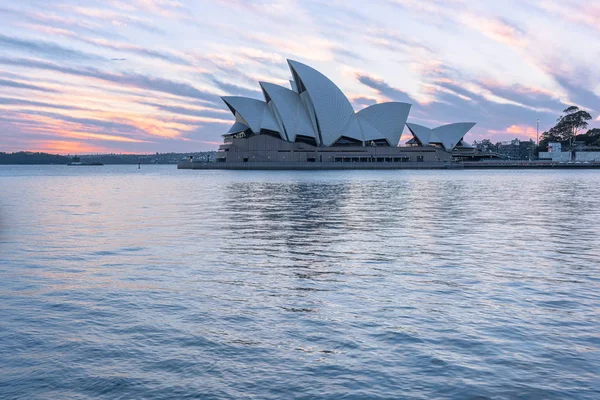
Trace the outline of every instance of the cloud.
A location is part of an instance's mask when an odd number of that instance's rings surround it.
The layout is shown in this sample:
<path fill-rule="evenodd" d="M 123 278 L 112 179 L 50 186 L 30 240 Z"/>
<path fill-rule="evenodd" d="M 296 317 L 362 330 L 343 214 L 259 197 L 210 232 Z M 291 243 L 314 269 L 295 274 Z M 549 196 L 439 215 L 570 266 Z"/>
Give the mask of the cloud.
<path fill-rule="evenodd" d="M 505 85 L 485 81 L 479 83 L 485 88 L 496 95 L 518 104 L 521 104 L 525 107 L 542 111 L 559 111 L 565 108 L 569 105 L 567 100 L 562 98 L 562 94 L 540 88 L 526 86 L 521 84 Z"/>
<path fill-rule="evenodd" d="M 198 108 L 192 108 L 179 106 L 159 104 L 150 102 L 143 102 L 142 104 L 148 105 L 157 108 L 157 109 L 171 113 L 196 117 L 205 117 L 219 119 L 223 119 L 223 122 L 230 123 L 230 112 L 224 109 Z"/>
<path fill-rule="evenodd" d="M 569 2 L 550 0 L 542 0 L 537 3 L 539 7 L 552 15 L 557 16 L 564 20 L 571 22 L 578 25 L 585 25 L 592 29 L 600 31 L 600 26 L 597 21 L 600 20 L 600 5 L 592 1 Z"/>
<path fill-rule="evenodd" d="M 88 7 L 76 6 L 75 7 L 64 4 L 57 7 L 67 12 L 71 12 L 81 16 L 91 18 L 95 20 L 103 20 L 107 21 L 115 27 L 122 28 L 132 27 L 151 33 L 163 35 L 167 33 L 162 29 L 157 27 L 157 24 L 148 19 L 130 15 L 112 10 Z"/>
<path fill-rule="evenodd" d="M 134 54 L 146 57 L 148 57 L 176 63 L 184 65 L 192 65 L 189 61 L 182 57 L 163 51 L 159 51 L 125 43 L 110 42 L 103 39 L 83 39 L 84 42 L 100 47 Z"/>
<path fill-rule="evenodd" d="M 31 106 L 34 107 L 50 108 L 64 110 L 70 110 L 81 109 L 81 108 L 74 106 L 59 104 L 27 100 L 14 98 L 0 97 L 0 105 L 13 105 L 27 107 Z"/>
<path fill-rule="evenodd" d="M 58 15 L 52 12 L 48 12 L 23 10 L 0 8 L 0 13 L 9 16 L 12 23 L 23 23 L 23 22 L 35 24 L 49 28 L 53 27 L 57 29 L 68 29 L 76 32 L 80 35 L 82 34 L 117 39 L 124 38 L 121 34 L 117 33 L 114 29 L 105 29 L 101 23 L 86 21 L 81 18 L 75 18 L 63 15 Z"/>
<path fill-rule="evenodd" d="M 294 38 L 288 38 L 280 36 L 269 35 L 261 32 L 254 32 L 247 35 L 247 39 L 260 43 L 292 59 L 294 55 L 302 55 L 302 58 L 315 61 L 328 61 L 332 59 L 332 54 L 331 50 L 333 46 L 332 42 L 326 38 L 310 35 L 303 36 L 301 41 Z"/>
<path fill-rule="evenodd" d="M 59 91 L 57 90 L 41 86 L 30 84 L 28 84 L 12 80 L 2 79 L 0 77 L 0 86 L 22 89 L 40 91 L 50 93 L 58 93 Z"/>
<path fill-rule="evenodd" d="M 600 98 L 598 95 L 587 88 L 571 82 L 571 78 L 560 76 L 555 76 L 555 78 L 560 85 L 568 91 L 570 100 L 574 103 L 585 109 L 585 108 L 593 110 L 598 111 L 600 110 Z"/>
<path fill-rule="evenodd" d="M 46 152 L 56 154 L 90 154 L 109 153 L 115 151 L 108 148 L 91 144 L 68 140 L 31 140 L 28 148 L 30 151 L 41 152 Z M 18 148 L 13 149 L 17 150 Z"/>
<path fill-rule="evenodd" d="M 190 66 L 191 62 L 185 58 L 171 53 L 167 51 L 159 51 L 127 43 L 112 41 L 101 38 L 87 38 L 67 29 L 55 28 L 39 25 L 34 25 L 32 28 L 44 33 L 59 35 L 77 41 L 92 45 L 96 47 L 124 53 L 134 54 L 139 56 L 151 58 L 178 64 Z"/>
<path fill-rule="evenodd" d="M 351 60 L 354 61 L 358 60 L 359 61 L 365 61 L 365 57 L 356 52 L 340 46 L 333 46 L 331 49 L 332 53 L 343 59 Z"/>
<path fill-rule="evenodd" d="M 247 47 L 242 48 L 237 50 L 236 57 L 241 57 L 261 63 L 278 64 L 285 62 L 285 60 L 280 54 L 272 52 L 267 52 L 259 49 Z"/>
<path fill-rule="evenodd" d="M 536 137 L 536 129 L 530 126 L 524 126 L 512 125 L 506 129 L 506 132 L 510 134 L 515 134 L 524 135 L 532 137 Z"/>
<path fill-rule="evenodd" d="M 359 110 L 361 109 L 377 103 L 377 99 L 371 97 L 361 96 L 354 96 L 356 97 L 351 97 L 350 100 L 355 110 Z"/>
<path fill-rule="evenodd" d="M 514 25 L 503 19 L 486 17 L 481 15 L 469 14 L 463 14 L 459 16 L 459 21 L 465 25 L 480 32 L 485 36 L 493 40 L 515 48 L 524 48 L 527 44 L 524 33 Z"/>
<path fill-rule="evenodd" d="M 524 32 L 505 18 L 490 16 L 472 12 L 473 7 L 468 7 L 465 1 L 431 0 L 427 1 L 413 0 L 391 0 L 392 4 L 396 4 L 408 9 L 431 16 L 442 17 L 444 21 L 448 21 L 466 26 L 479 32 L 491 40 L 502 43 L 511 47 L 522 48 L 528 44 Z"/>
<path fill-rule="evenodd" d="M 67 48 L 53 43 L 39 40 L 29 40 L 16 38 L 0 34 L 0 47 L 9 48 L 23 52 L 31 53 L 35 55 L 42 55 L 53 59 L 70 60 L 99 60 L 103 58 L 100 56 Z"/>
<path fill-rule="evenodd" d="M 36 111 L 28 113 L 31 116 L 40 116 L 75 124 L 82 126 L 92 127 L 96 127 L 111 131 L 134 132 L 139 132 L 139 128 L 136 126 L 130 123 L 117 122 L 113 120 L 100 119 L 94 118 L 83 118 L 51 112 L 41 111 Z M 69 109 L 74 107 L 66 107 L 63 109 Z"/>
<path fill-rule="evenodd" d="M 106 141 L 120 142 L 129 143 L 148 143 L 149 141 L 120 136 L 114 135 L 85 132 L 67 131 L 69 132 L 65 132 L 63 137 L 67 137 L 79 139 L 88 139 Z"/>
<path fill-rule="evenodd" d="M 435 52 L 432 48 L 416 40 L 412 37 L 400 34 L 399 32 L 386 28 L 379 27 L 375 28 L 371 27 L 367 31 L 366 40 L 370 43 L 382 48 L 393 52 L 397 52 L 414 56 L 418 53 L 430 56 L 434 56 Z"/>
<path fill-rule="evenodd" d="M 213 83 L 221 90 L 228 94 L 232 95 L 249 97 L 262 99 L 262 93 L 260 90 L 256 90 L 250 89 L 237 85 L 225 82 L 213 76 L 209 75 Z"/>
<path fill-rule="evenodd" d="M 53 71 L 71 75 L 93 78 L 113 83 L 144 89 L 172 94 L 177 96 L 186 97 L 202 100 L 213 103 L 220 103 L 219 96 L 211 93 L 200 90 L 189 84 L 176 81 L 134 73 L 113 73 L 105 72 L 92 68 L 84 68 L 64 67 L 53 63 L 28 59 L 0 57 L 0 64 L 10 65 L 31 68 Z"/>
<path fill-rule="evenodd" d="M 527 91 L 520 87 L 513 88 L 495 87 L 491 84 L 486 87 L 476 83 L 471 83 L 460 85 L 447 78 L 440 78 L 435 81 L 435 86 L 445 90 L 436 92 L 435 100 L 425 103 L 415 101 L 403 91 L 389 85 L 383 80 L 363 74 L 356 74 L 356 79 L 363 84 L 375 90 L 380 94 L 392 100 L 399 101 L 407 101 L 413 105 L 409 119 L 432 127 L 454 122 L 471 121 L 477 122 L 476 126 L 468 135 L 468 140 L 486 138 L 490 132 L 496 134 L 502 133 L 505 140 L 511 135 L 512 137 L 531 138 L 531 130 L 515 127 L 527 127 L 529 122 L 535 122 L 538 118 L 545 123 L 551 123 L 562 110 L 562 104 L 558 103 L 560 109 L 554 110 L 539 110 L 517 102 L 505 99 L 501 96 L 507 96 L 511 98 L 527 99 Z M 547 102 L 556 102 L 549 94 L 541 92 L 535 94 L 538 100 L 548 96 Z M 493 128 L 499 125 L 513 128 L 500 131 Z M 494 93 L 497 89 L 501 93 Z"/>
<path fill-rule="evenodd" d="M 415 103 L 415 101 L 405 92 L 399 89 L 392 87 L 383 80 L 369 75 L 365 73 L 357 73 L 356 78 L 360 83 L 373 89 L 382 95 L 394 101 L 402 102 Z"/>

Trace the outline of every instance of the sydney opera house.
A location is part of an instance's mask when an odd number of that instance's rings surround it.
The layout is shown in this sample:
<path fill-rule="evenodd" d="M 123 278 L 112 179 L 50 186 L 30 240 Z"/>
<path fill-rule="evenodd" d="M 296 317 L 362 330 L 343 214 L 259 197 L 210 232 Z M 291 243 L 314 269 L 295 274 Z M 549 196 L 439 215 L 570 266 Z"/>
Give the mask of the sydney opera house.
<path fill-rule="evenodd" d="M 320 72 L 300 62 L 288 60 L 292 78 L 289 88 L 266 82 L 259 82 L 265 100 L 235 96 L 221 97 L 235 118 L 235 122 L 224 136 L 224 142 L 217 153 L 216 162 L 228 165 L 275 164 L 298 165 L 310 163 L 351 163 L 365 166 L 369 163 L 378 163 L 377 167 L 390 167 L 404 163 L 439 163 L 451 161 L 454 149 L 469 146 L 462 139 L 475 123 L 457 123 L 441 126 L 433 129 L 407 122 L 411 104 L 399 102 L 390 102 L 375 104 L 356 112 L 347 98 L 335 84 Z M 398 145 L 405 126 L 413 137 L 403 146 Z"/>

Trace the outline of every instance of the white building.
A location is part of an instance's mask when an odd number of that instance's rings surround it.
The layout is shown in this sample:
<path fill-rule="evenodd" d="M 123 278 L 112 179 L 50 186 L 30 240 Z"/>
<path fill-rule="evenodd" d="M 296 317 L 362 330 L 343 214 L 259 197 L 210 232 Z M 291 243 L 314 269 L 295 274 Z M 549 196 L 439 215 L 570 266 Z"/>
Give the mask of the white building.
<path fill-rule="evenodd" d="M 263 81 L 259 83 L 264 96 L 264 101 L 245 97 L 233 96 L 221 97 L 236 119 L 225 136 L 226 140 L 231 139 L 249 138 L 258 135 L 267 135 L 292 143 L 304 143 L 316 147 L 381 146 L 394 147 L 398 146 L 405 123 L 414 137 L 412 144 L 424 147 L 436 147 L 449 152 L 461 145 L 464 136 L 476 123 L 455 123 L 432 129 L 416 124 L 406 124 L 411 105 L 407 103 L 397 102 L 390 102 L 375 104 L 355 112 L 350 102 L 340 89 L 328 78 L 316 70 L 300 62 L 287 60 L 293 78 L 290 82 L 291 89 Z"/>

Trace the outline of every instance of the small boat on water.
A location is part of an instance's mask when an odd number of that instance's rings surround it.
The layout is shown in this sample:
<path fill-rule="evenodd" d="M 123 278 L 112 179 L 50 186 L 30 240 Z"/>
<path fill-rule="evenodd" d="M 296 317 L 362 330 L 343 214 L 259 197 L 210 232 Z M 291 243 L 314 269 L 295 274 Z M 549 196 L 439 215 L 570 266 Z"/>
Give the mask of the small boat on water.
<path fill-rule="evenodd" d="M 90 162 L 86 163 L 84 162 L 82 163 L 80 158 L 76 156 L 74 157 L 73 157 L 71 162 L 66 165 L 71 166 L 101 166 L 105 165 L 103 163 L 95 162 Z"/>

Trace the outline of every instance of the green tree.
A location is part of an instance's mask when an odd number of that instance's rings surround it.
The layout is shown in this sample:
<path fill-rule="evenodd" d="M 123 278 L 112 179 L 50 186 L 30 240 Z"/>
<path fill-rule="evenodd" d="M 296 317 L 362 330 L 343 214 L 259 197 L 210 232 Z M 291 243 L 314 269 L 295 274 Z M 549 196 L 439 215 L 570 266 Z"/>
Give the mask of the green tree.
<path fill-rule="evenodd" d="M 586 110 L 581 110 L 576 106 L 571 106 L 562 111 L 564 114 L 557 120 L 557 124 L 550 130 L 552 134 L 561 138 L 563 142 L 572 142 L 579 131 L 588 127 L 588 121 L 592 119 L 592 117 Z"/>
<path fill-rule="evenodd" d="M 579 135 L 577 135 L 576 139 L 579 140 L 584 141 L 586 145 L 591 146 L 600 146 L 600 128 L 595 128 L 588 130 L 585 134 Z"/>
<path fill-rule="evenodd" d="M 485 152 L 496 152 L 497 150 L 497 146 L 492 143 L 491 140 L 487 139 L 483 139 L 481 143 L 481 145 L 483 148 Z"/>

